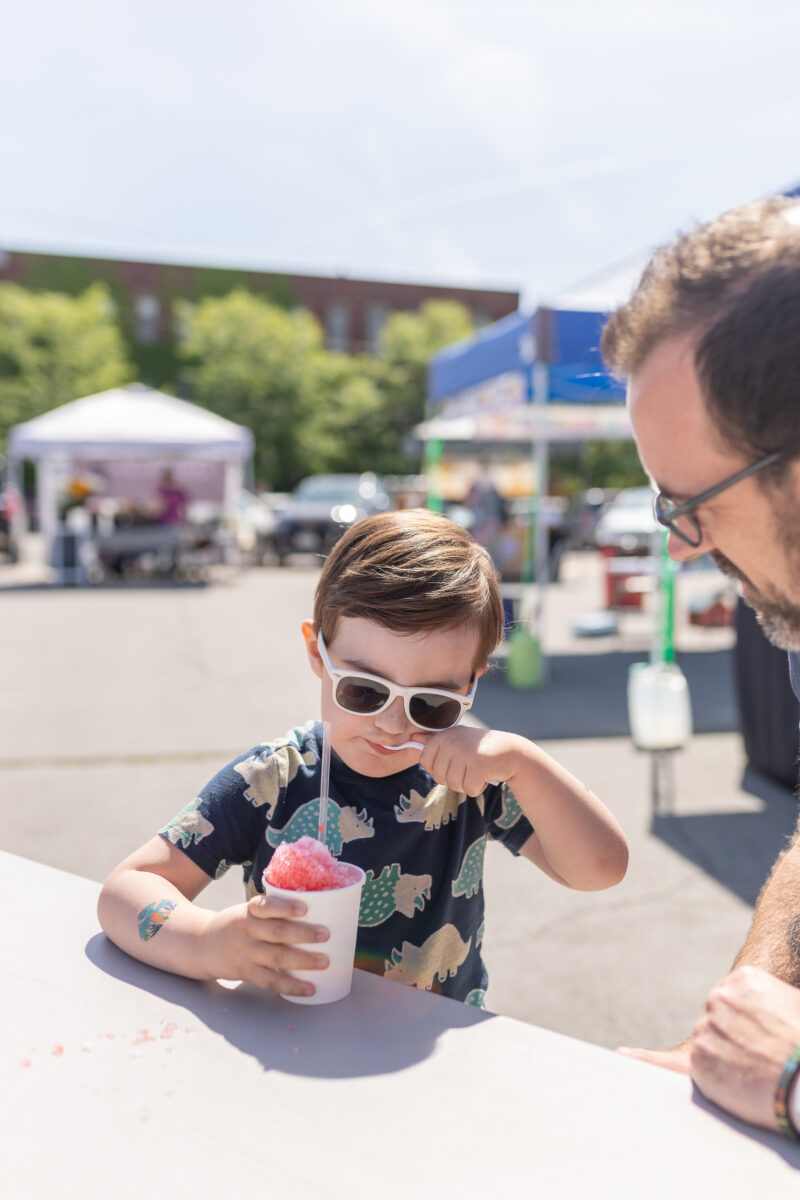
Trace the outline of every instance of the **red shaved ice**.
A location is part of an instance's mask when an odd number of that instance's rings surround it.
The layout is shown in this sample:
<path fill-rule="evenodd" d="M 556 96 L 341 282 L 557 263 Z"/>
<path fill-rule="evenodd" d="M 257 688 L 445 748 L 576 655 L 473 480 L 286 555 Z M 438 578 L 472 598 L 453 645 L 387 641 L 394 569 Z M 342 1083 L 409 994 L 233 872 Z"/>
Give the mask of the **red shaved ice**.
<path fill-rule="evenodd" d="M 333 889 L 349 886 L 359 881 L 360 871 L 334 858 L 326 846 L 315 838 L 304 836 L 294 842 L 284 842 L 279 845 L 263 875 L 263 881 L 274 887 L 299 891 L 315 891 Z"/>

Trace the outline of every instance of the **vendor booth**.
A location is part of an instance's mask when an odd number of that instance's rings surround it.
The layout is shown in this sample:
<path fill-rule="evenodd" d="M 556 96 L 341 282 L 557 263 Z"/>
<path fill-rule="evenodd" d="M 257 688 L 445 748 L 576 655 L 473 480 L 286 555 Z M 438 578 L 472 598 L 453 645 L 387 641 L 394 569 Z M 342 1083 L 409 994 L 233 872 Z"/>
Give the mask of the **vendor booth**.
<path fill-rule="evenodd" d="M 549 456 L 551 447 L 573 445 L 592 440 L 630 440 L 632 435 L 626 407 L 624 384 L 605 370 L 600 353 L 600 337 L 606 315 L 636 282 L 638 263 L 605 281 L 600 287 L 564 300 L 563 307 L 541 307 L 533 313 L 517 312 L 433 356 L 429 370 L 427 419 L 414 432 L 426 445 L 426 459 L 434 479 L 446 479 L 448 454 L 469 451 L 478 460 L 501 455 L 511 446 L 518 448 L 518 459 L 527 463 L 529 473 L 531 561 L 521 577 L 538 582 L 535 625 L 541 641 L 541 602 L 552 564 L 548 525 Z"/>
<path fill-rule="evenodd" d="M 210 561 L 226 557 L 227 536 L 254 447 L 251 431 L 190 403 L 137 383 L 70 402 L 11 429 L 8 444 L 9 471 L 19 478 L 21 459 L 31 459 L 37 466 L 37 506 L 39 525 L 48 549 L 48 558 L 60 582 L 81 582 L 104 570 L 120 573 L 130 564 L 144 561 L 175 568 L 188 561 Z"/>
<path fill-rule="evenodd" d="M 604 369 L 599 348 L 605 312 L 541 308 L 532 313 L 518 312 L 480 331 L 475 337 L 452 345 L 433 357 L 429 369 L 427 419 L 414 432 L 428 447 L 427 459 L 440 474 L 445 448 L 470 448 L 478 459 L 513 445 L 529 468 L 527 491 L 542 500 L 548 493 L 549 450 L 553 445 L 566 446 L 593 440 L 630 440 L 632 435 L 625 403 L 624 385 Z M 546 566 L 543 522 L 539 522 L 535 578 L 543 579 Z"/>
<path fill-rule="evenodd" d="M 454 344 L 433 357 L 429 368 L 427 418 L 415 432 L 425 443 L 468 444 L 476 448 L 514 444 L 532 452 L 534 467 L 533 491 L 541 497 L 548 493 L 548 448 L 554 444 L 573 444 L 591 440 L 629 440 L 632 436 L 625 406 L 625 385 L 605 370 L 600 353 L 600 338 L 606 310 L 538 308 L 534 313 L 518 312 L 480 331 L 473 338 Z"/>

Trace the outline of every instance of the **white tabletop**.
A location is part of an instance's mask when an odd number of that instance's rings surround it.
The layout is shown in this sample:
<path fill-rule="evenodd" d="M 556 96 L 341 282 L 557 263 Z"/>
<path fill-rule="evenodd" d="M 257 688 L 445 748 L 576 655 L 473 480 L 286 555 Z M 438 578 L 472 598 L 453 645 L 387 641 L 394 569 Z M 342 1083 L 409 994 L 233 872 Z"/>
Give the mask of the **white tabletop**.
<path fill-rule="evenodd" d="M 111 1197 L 115 1200 L 226 1196 L 349 1197 L 353 1186 L 381 1198 L 485 1195 L 578 1198 L 664 1197 L 786 1195 L 800 1184 L 800 1150 L 784 1139 L 729 1119 L 693 1093 L 690 1080 L 586 1044 L 357 971 L 352 996 L 331 1006 L 302 1007 L 244 985 L 234 991 L 178 978 L 141 965 L 116 949 L 99 930 L 95 913 L 98 884 L 0 852 L 0 899 L 3 916 L 0 963 L 0 1190 L 5 1200 Z"/>

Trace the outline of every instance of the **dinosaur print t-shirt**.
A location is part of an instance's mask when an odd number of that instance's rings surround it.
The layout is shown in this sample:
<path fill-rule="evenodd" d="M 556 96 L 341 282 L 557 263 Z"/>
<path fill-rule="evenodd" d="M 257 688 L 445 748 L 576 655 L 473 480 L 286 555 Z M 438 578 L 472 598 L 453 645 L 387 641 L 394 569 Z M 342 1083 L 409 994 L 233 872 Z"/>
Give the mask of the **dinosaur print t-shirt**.
<path fill-rule="evenodd" d="M 358 774 L 332 754 L 327 819 L 327 845 L 333 854 L 361 867 L 366 874 L 359 917 L 356 965 L 395 980 L 481 1006 L 489 979 L 480 953 L 484 924 L 483 863 L 487 837 L 496 838 L 516 855 L 533 830 L 507 785 L 488 785 L 482 794 L 472 798 L 437 784 L 419 765 L 377 780 Z M 318 833 L 322 725 L 311 723 L 269 743 L 257 746 L 223 768 L 190 804 L 159 832 L 212 877 L 220 877 L 231 865 L 242 864 L 247 897 L 263 890 L 261 876 L 279 843 Z"/>

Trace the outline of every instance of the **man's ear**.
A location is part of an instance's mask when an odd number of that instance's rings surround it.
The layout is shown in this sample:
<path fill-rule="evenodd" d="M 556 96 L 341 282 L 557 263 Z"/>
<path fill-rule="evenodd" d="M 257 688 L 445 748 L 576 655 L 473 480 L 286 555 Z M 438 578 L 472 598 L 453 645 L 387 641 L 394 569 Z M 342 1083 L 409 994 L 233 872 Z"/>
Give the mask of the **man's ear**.
<path fill-rule="evenodd" d="M 316 629 L 312 620 L 306 619 L 301 624 L 301 631 L 304 637 L 307 655 L 312 669 L 317 676 L 322 678 L 324 666 L 318 649 Z"/>

